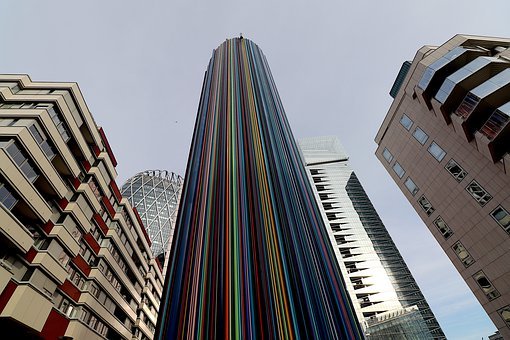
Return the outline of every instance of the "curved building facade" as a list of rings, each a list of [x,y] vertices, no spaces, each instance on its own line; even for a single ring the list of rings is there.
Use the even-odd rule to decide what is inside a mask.
[[[183,178],[175,173],[164,170],[148,170],[137,174],[126,181],[121,189],[122,195],[128,199],[132,206],[136,208],[144,225],[151,242],[151,249],[154,255],[160,260],[161,264],[166,263],[164,255],[168,252],[173,236]]]
[[[246,39],[228,39],[214,51],[205,76],[183,189],[174,242],[171,249],[164,294],[159,314],[156,339],[196,338],[211,339],[262,339],[266,338],[341,339],[360,339],[362,335],[310,185],[266,59],[257,45]]]

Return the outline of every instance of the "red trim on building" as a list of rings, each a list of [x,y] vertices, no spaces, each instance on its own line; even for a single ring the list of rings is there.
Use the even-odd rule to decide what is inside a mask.
[[[14,282],[12,280],[8,282],[8,283],[0,295],[0,313],[2,312],[5,307],[12,296],[18,285]]]
[[[58,202],[58,204],[63,211],[67,206],[69,202],[65,197],[63,198],[61,198]]]
[[[67,317],[60,313],[56,309],[52,309],[41,331],[41,335],[44,339],[49,340],[55,340],[60,339],[65,333],[70,321]]]
[[[86,160],[84,160],[80,163],[82,163],[82,165],[86,171],[87,173],[90,170],[91,166],[89,162]]]
[[[104,132],[102,128],[99,128],[98,130],[102,139],[102,140],[105,145],[106,150],[111,160],[114,167],[118,166],[117,165],[117,162],[115,157],[113,153],[109,143]]]
[[[103,204],[108,212],[111,218],[114,218],[115,214],[115,210],[110,202],[107,197],[103,196],[102,196],[101,200]]]
[[[81,294],[80,290],[72,283],[71,283],[67,278],[64,283],[58,287],[61,290],[69,296],[70,298],[76,302],[78,302]]]
[[[116,199],[119,204],[121,202],[122,196],[120,191],[114,179],[110,183],[110,188],[114,194]]]
[[[54,227],[54,223],[50,220],[44,224],[42,228],[46,234],[49,234],[53,228]]]
[[[101,216],[97,213],[96,212],[93,216],[93,218],[94,220],[102,231],[104,235],[106,235],[109,229],[108,227]]]
[[[151,246],[151,242],[149,237],[145,229],[145,227],[137,210],[136,207],[133,207],[133,212],[134,212],[138,222],[141,227],[141,229],[144,235],[146,240],[148,243],[149,247]]]
[[[83,236],[84,239],[87,243],[92,249],[95,253],[97,256],[98,252],[99,254],[100,246],[95,239],[92,234],[91,235],[90,232]]]
[[[161,273],[163,273],[163,268],[160,261],[159,260],[157,256],[155,259],[155,260]]]
[[[25,259],[30,263],[32,263],[33,259],[34,259],[38,252],[36,248],[32,247],[31,247],[29,251],[25,254]]]
[[[74,189],[79,189],[77,188],[81,185],[81,181],[77,178],[73,178],[72,182]]]
[[[101,151],[98,146],[94,144],[92,147],[92,148],[94,152],[96,157],[99,156],[99,155]]]
[[[91,269],[89,265],[83,258],[79,253],[72,261],[87,277],[89,276]]]

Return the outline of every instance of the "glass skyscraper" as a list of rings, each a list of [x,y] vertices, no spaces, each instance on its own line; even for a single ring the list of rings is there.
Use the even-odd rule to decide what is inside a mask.
[[[325,339],[360,339],[362,334],[347,292],[296,143],[293,137],[266,60],[258,46],[247,39],[235,38],[224,42],[214,51],[205,75],[170,258],[165,287],[158,320],[156,339],[193,338],[238,339],[281,338]]]
[[[353,302],[358,318],[362,323],[367,339],[444,339],[445,337],[437,321],[413,277],[355,174],[348,164],[348,158],[337,137],[316,137],[298,140],[310,180],[340,266],[349,293]]]
[[[182,177],[166,170],[148,170],[137,174],[126,181],[121,189],[122,196],[126,197],[133,207],[137,209],[151,242],[151,249],[155,257],[159,259],[161,265],[165,265],[173,235],[182,184],[183,180]]]

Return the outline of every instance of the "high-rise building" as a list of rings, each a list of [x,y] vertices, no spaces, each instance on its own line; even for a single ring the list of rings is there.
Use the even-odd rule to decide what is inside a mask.
[[[363,326],[367,339],[386,339],[391,338],[414,339],[445,339],[444,334],[413,277],[355,174],[348,164],[348,156],[336,137],[316,137],[298,140],[308,174],[338,261],[359,320]]]
[[[491,318],[504,338],[510,338],[510,261],[507,255],[510,248],[510,59],[510,39],[457,35],[439,47],[425,46],[419,50],[411,63],[405,64],[391,92],[395,98],[376,136],[378,147],[376,155],[425,223]]]
[[[126,181],[121,188],[121,192],[122,196],[127,198],[130,203],[138,212],[152,244],[151,247],[152,252],[163,267],[163,275],[166,269],[171,243],[173,237],[176,218],[182,184],[182,177],[166,170],[148,170],[137,174]]]
[[[184,336],[194,338],[254,338],[355,339],[362,337],[358,324],[316,202],[266,60],[259,47],[247,39],[235,38],[224,42],[214,51],[205,75],[170,257],[162,306],[159,313],[157,339],[171,339]]]
[[[121,195],[115,181],[117,163],[102,128],[97,126],[76,83],[55,83],[33,82],[26,75],[0,75],[0,313],[1,337],[8,339],[147,339],[153,338],[162,287],[162,276],[150,250],[150,240],[146,236],[139,216]]]

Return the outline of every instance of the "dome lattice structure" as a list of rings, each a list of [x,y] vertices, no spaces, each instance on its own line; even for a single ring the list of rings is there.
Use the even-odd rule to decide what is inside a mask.
[[[122,187],[121,192],[138,211],[147,232],[152,243],[151,249],[155,257],[164,254],[173,238],[174,228],[176,220],[180,195],[183,182],[183,178],[175,173],[164,170],[147,170],[137,174],[126,181]]]

